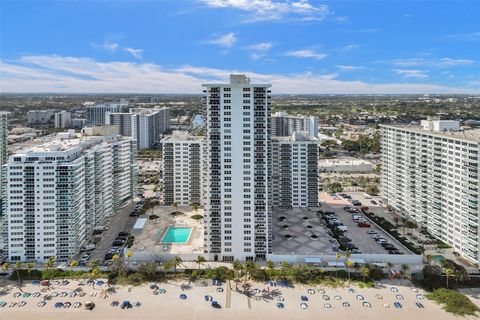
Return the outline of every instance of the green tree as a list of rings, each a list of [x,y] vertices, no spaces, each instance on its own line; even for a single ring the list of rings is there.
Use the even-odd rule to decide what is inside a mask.
[[[177,202],[173,202],[171,205],[174,211],[173,213],[176,214],[177,212],[178,204]]]
[[[13,270],[15,271],[17,279],[16,281],[17,283],[17,287],[21,288],[20,287],[20,283],[21,283],[20,277],[19,270],[23,268],[23,266],[22,262],[19,261],[15,263]]]
[[[191,206],[195,213],[196,215],[197,213],[199,208],[198,204],[194,203],[191,205]]]
[[[171,260],[172,266],[174,268],[174,272],[176,273],[177,267],[181,266],[183,263],[182,259],[178,256],[175,256],[173,260]]]
[[[409,267],[407,264],[402,264],[400,268],[400,276],[405,279],[409,278],[409,273],[408,275]]]
[[[348,280],[350,280],[350,269],[353,265],[352,261],[349,260],[351,256],[351,253],[348,249],[345,253],[345,263],[348,275]]]
[[[100,273],[99,267],[97,266],[96,266],[92,268],[90,272],[90,276],[93,280],[93,284],[92,289],[94,289],[95,284],[96,280],[98,277]]]
[[[325,186],[325,190],[329,193],[336,193],[344,191],[342,185],[338,182],[333,182],[329,184],[326,184]]]
[[[199,271],[201,266],[201,265],[205,263],[206,261],[206,260],[203,256],[199,255],[198,255],[196,260],[194,261],[197,263],[198,267]]]
[[[454,276],[455,273],[453,269],[451,268],[445,268],[444,271],[446,278],[446,287],[448,290],[449,286],[449,278]]]
[[[32,280],[31,272],[35,266],[35,263],[33,262],[30,262],[26,263],[26,268],[29,275],[29,279]]]
[[[235,273],[235,277],[239,278],[241,277],[241,273],[243,270],[243,265],[240,261],[236,260],[235,259],[232,266]]]
[[[267,259],[266,264],[267,269],[272,270],[274,270],[275,266],[274,262],[270,260],[268,260]]]
[[[70,259],[69,266],[71,270],[72,275],[73,273],[73,269],[77,267],[79,263],[78,262],[77,260],[72,259],[71,261]]]
[[[368,266],[364,266],[360,268],[360,273],[362,274],[363,278],[363,282],[366,282],[366,278],[370,276],[370,268],[369,270]]]

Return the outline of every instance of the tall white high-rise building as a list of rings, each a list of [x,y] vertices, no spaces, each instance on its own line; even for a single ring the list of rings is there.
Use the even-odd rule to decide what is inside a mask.
[[[106,216],[114,214],[120,210],[123,203],[134,197],[137,178],[136,143],[131,139],[117,135],[97,136],[88,136],[76,134],[71,130],[64,133],[59,133],[56,139],[47,143],[28,148],[10,156],[5,166],[7,189],[5,197],[7,203],[5,223],[7,235],[7,250],[10,261],[44,261],[53,256],[59,261],[67,261],[92,234],[94,227],[102,224]]]
[[[71,113],[67,111],[61,111],[54,114],[54,122],[55,128],[61,128],[65,129],[66,128],[70,128],[71,124]]]
[[[203,204],[202,166],[203,148],[203,143],[204,137],[200,136],[193,136],[184,131],[175,131],[170,135],[161,140],[163,153],[162,164],[163,177],[161,180],[163,184],[162,201],[163,205],[170,205],[174,202],[182,206],[189,206],[193,204],[199,205]]]
[[[272,199],[274,207],[290,208],[299,207],[318,207],[318,193],[319,183],[318,160],[319,152],[318,139],[305,133],[294,132],[291,137],[272,137]]]
[[[4,186],[2,182],[2,170],[3,164],[5,164],[7,160],[8,152],[7,136],[8,134],[8,117],[9,113],[7,112],[0,112],[0,204],[2,201],[2,196],[4,188]]]
[[[480,235],[479,231],[480,217],[479,201],[480,195],[479,163],[480,141],[480,132],[476,130],[461,131],[458,121],[428,120],[422,122],[422,126],[408,125],[381,125],[381,149],[382,153],[381,190],[381,197],[400,214],[404,214],[418,223],[420,227],[425,227],[435,237],[453,246],[454,250],[470,261],[476,263],[480,262]]]
[[[314,116],[295,116],[289,115],[284,112],[276,112],[271,119],[272,132],[272,136],[291,136],[295,132],[305,132],[309,135],[314,137],[318,137],[318,118]]]
[[[150,148],[154,147],[160,141],[160,135],[170,129],[170,109],[168,108],[155,109],[139,108],[132,108],[129,113],[113,113],[107,112],[105,123],[108,125],[115,125],[119,127],[119,133],[124,136],[129,136],[135,138],[139,149]]]
[[[86,105],[86,126],[102,126],[106,124],[106,112],[115,113],[120,113],[124,112],[128,110],[128,102],[123,102],[118,103],[113,103],[90,105]]]
[[[205,252],[209,254],[211,259],[227,261],[265,259],[270,250],[269,245],[271,212],[270,193],[271,184],[270,177],[271,173],[270,104],[270,84],[251,84],[249,78],[244,75],[231,75],[229,84],[204,84],[204,100],[206,104],[206,137],[205,158],[206,164],[205,225]]]

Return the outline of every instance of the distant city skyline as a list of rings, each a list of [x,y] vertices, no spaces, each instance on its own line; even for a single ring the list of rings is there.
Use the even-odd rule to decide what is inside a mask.
[[[301,0],[282,1],[264,0],[192,0],[180,1],[1,1],[0,6],[0,92],[69,93],[198,93],[201,83],[225,82],[230,73],[247,73],[254,82],[271,83],[275,89],[273,93],[322,94],[480,93],[480,5],[473,1],[442,2],[438,1],[407,2],[381,1],[354,2]]]

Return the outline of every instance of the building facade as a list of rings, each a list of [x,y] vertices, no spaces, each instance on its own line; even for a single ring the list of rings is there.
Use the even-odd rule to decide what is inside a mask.
[[[129,136],[137,140],[138,149],[152,148],[158,144],[161,134],[169,130],[170,128],[170,108],[153,109],[137,108],[132,108],[129,113],[107,113],[106,120],[106,125],[115,125],[119,127],[119,133],[124,136]]]
[[[284,112],[276,112],[271,118],[272,136],[291,136],[295,132],[305,132],[309,135],[314,137],[318,137],[318,118],[314,116],[304,117],[306,116],[295,116],[289,115]]]
[[[318,159],[319,155],[318,148],[318,139],[305,133],[294,132],[291,137],[272,137],[272,202],[274,207],[288,208],[303,207],[318,207],[319,174],[318,169]]]
[[[202,190],[203,186],[202,176],[203,166],[202,160],[203,154],[203,137],[189,135],[187,132],[179,131],[175,131],[170,135],[161,140],[162,145],[163,157],[162,162],[163,182],[162,203],[165,205],[171,205],[175,203],[180,206],[189,206],[193,204],[199,205],[203,204],[203,194]]]
[[[206,136],[205,159],[206,163],[205,218],[205,251],[211,259],[227,261],[265,259],[270,250],[271,190],[271,169],[270,108],[270,84],[251,84],[249,78],[244,75],[231,75],[229,84],[204,84],[204,100],[206,104]]]
[[[54,123],[55,113],[59,110],[47,109],[45,110],[31,110],[27,112],[27,123],[31,125],[49,124]]]
[[[102,126],[106,124],[106,112],[115,113],[120,113],[124,112],[128,110],[128,102],[121,102],[119,103],[114,103],[102,104],[90,105],[86,106],[86,120],[85,124],[88,126]]]
[[[461,131],[457,122],[434,120],[422,121],[422,126],[399,126],[381,125],[382,170],[381,175],[381,197],[398,212],[416,221],[421,227],[425,227],[435,237],[453,246],[454,250],[470,261],[476,263],[480,262],[479,251],[480,244],[479,225],[479,189],[480,185],[479,174],[480,133],[475,130]]]
[[[0,112],[0,205],[2,202],[2,196],[4,188],[2,177],[2,172],[3,164],[5,164],[7,160],[8,154],[8,146],[7,142],[8,130],[8,119],[9,113],[7,112]]]
[[[71,126],[71,113],[67,111],[61,111],[54,114],[54,124],[55,128],[63,128],[63,129],[72,127]]]
[[[136,145],[133,140],[116,135],[104,136],[80,136],[71,131],[60,133],[56,139],[48,143],[32,147],[10,156],[4,168],[6,173],[6,212],[5,227],[7,234],[6,245],[9,261],[45,261],[50,257],[55,257],[57,261],[66,261],[75,254],[92,233],[95,226],[101,225],[106,217],[119,211],[123,203],[132,199],[135,193],[137,180]]]

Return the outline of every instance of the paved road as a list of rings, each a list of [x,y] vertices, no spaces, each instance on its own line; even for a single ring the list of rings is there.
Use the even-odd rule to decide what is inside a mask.
[[[119,232],[124,231],[131,232],[132,229],[137,217],[130,217],[129,215],[135,203],[132,202],[123,208],[121,212],[109,219],[105,224],[109,229],[101,234],[95,235],[101,237],[101,239],[96,248],[92,253],[90,260],[97,259],[101,262],[104,260],[105,255],[109,250],[112,246],[112,244]]]

